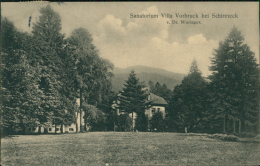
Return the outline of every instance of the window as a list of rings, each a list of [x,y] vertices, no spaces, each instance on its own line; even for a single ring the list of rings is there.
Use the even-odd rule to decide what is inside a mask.
[[[56,131],[59,131],[60,128],[56,128]]]
[[[152,111],[152,113],[155,113],[155,110],[157,109],[153,108]]]
[[[118,114],[121,115],[119,114],[124,114],[124,110],[118,109]]]
[[[74,131],[74,129],[73,128],[69,128],[69,131]]]
[[[28,128],[28,131],[31,131],[32,129],[33,128]]]
[[[32,130],[33,131],[37,130],[36,129],[35,126]]]
[[[52,128],[49,128],[49,131],[52,131]]]
[[[157,111],[160,112],[160,108],[157,108]]]

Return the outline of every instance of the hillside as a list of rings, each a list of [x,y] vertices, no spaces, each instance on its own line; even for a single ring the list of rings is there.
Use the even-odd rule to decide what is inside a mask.
[[[131,70],[134,70],[137,75],[137,79],[138,77],[140,81],[145,81],[145,83],[148,83],[150,80],[154,82],[154,83],[159,82],[162,86],[162,84],[166,84],[168,88],[172,90],[177,84],[180,84],[185,75],[186,74],[175,73],[171,72],[161,69],[143,66],[134,66],[123,69],[119,68],[115,68],[113,72],[114,74],[114,78],[112,79],[113,89],[113,90],[118,91],[122,90],[123,86],[124,88],[125,79],[126,81],[128,77]]]

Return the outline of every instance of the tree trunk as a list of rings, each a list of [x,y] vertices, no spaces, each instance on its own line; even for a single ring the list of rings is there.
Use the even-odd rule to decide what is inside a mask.
[[[233,133],[236,133],[235,128],[235,118],[233,116]]]
[[[223,128],[223,132],[226,133],[225,126],[225,113],[224,115]]]
[[[61,133],[63,134],[64,133],[63,130],[63,123],[61,123]]]
[[[151,131],[150,130],[149,117],[147,115],[147,131]]]
[[[38,129],[38,134],[41,134],[41,126],[39,126]]]
[[[135,112],[132,112],[132,131],[134,131],[134,122],[133,113]]]
[[[241,131],[241,120],[239,118],[239,130],[238,132],[240,135]]]
[[[115,119],[114,121],[114,133],[115,131]]]
[[[78,133],[78,120],[77,122],[78,118],[78,111],[76,114],[76,133]]]
[[[57,133],[56,126],[56,122],[54,126],[55,126],[55,135]]]
[[[227,120],[227,130],[228,134],[230,131],[229,126],[230,128],[229,117]]]
[[[78,132],[81,132],[83,128],[81,127],[83,127],[82,124],[82,89],[80,89],[80,131]]]
[[[86,124],[86,118],[84,118],[84,131],[87,131]],[[86,115],[86,113],[84,114]],[[85,116],[85,117],[86,117],[87,116]]]

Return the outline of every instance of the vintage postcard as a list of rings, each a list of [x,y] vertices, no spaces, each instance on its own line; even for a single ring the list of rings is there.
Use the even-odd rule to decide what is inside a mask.
[[[1,3],[1,99],[1,165],[252,165],[259,164],[260,148],[259,79],[259,2],[21,2],[15,3]]]

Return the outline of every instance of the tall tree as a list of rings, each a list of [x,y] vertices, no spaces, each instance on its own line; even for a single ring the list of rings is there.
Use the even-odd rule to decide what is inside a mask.
[[[214,56],[211,61],[212,61],[212,65],[210,69],[213,73],[209,78],[212,83],[212,90],[215,92],[214,97],[215,112],[216,118],[223,118],[224,125],[225,123],[225,116],[229,119],[233,119],[233,132],[236,132],[235,126],[235,122],[239,120],[239,127],[242,121],[243,126],[256,126],[258,118],[259,109],[258,98],[258,89],[259,83],[258,66],[253,52],[252,52],[247,44],[244,44],[244,38],[240,31],[234,26],[225,41],[219,43],[219,48],[214,51]],[[225,125],[222,126],[225,132]]]
[[[184,127],[188,127],[189,131],[194,131],[198,130],[198,126],[202,126],[201,123],[204,115],[204,111],[206,110],[205,106],[207,105],[206,94],[207,94],[205,90],[207,84],[205,80],[202,76],[200,71],[197,66],[196,60],[193,60],[192,64],[191,65],[189,74],[182,80],[181,84],[175,87],[174,89],[172,98],[170,104],[170,113],[171,117],[175,119],[180,127],[181,130],[184,130]]]
[[[162,96],[162,87],[160,83],[158,82],[157,81],[155,85],[154,92],[153,93],[159,96]]]
[[[79,112],[80,118],[80,131],[82,131],[83,130],[82,121],[81,121],[83,116],[82,111],[82,105],[85,97],[87,97],[85,91],[90,88],[89,87],[92,82],[91,77],[93,66],[92,66],[95,56],[97,53],[93,44],[92,45],[92,40],[91,36],[87,30],[83,28],[79,28],[74,30],[68,40],[67,50],[69,51],[70,58],[71,65],[72,63],[71,69],[73,77],[72,77],[74,81],[73,80],[74,93],[77,95],[75,96],[80,98],[80,114]],[[78,127],[76,127],[77,131],[78,133]],[[78,117],[78,112],[77,115]]]
[[[162,97],[167,101],[165,102],[169,103],[171,98],[172,92],[170,89],[169,90],[166,84],[163,84],[161,88],[162,93],[161,91],[161,97]]]
[[[98,54],[98,51],[92,42],[93,40],[90,33],[86,29],[82,28],[78,28],[73,31],[71,35],[67,40],[68,43],[66,48],[67,52],[70,56],[71,70],[70,70],[73,76],[72,79],[73,80],[71,84],[74,88],[76,96],[80,98],[80,124],[82,124],[81,120],[83,115],[82,112],[82,103],[85,101],[90,104],[97,106],[102,107],[102,101],[108,102],[106,101],[108,100],[105,96],[109,95],[111,87],[111,79],[112,75],[113,64],[107,60],[100,58]],[[80,128],[81,132],[83,129],[83,125]]]
[[[2,64],[2,106],[1,113],[2,131],[6,131],[9,132],[15,129],[22,130],[25,124],[34,123],[39,123],[40,113],[41,112],[40,105],[40,101],[41,91],[38,89],[37,84],[38,79],[37,76],[39,69],[35,67],[30,65],[30,60],[29,52],[24,45],[27,41],[28,34],[22,33],[18,31],[11,22],[5,18],[1,19],[2,31],[1,30],[2,38],[1,48]],[[20,123],[22,126],[13,126]]]
[[[150,80],[148,83],[148,87],[150,92],[154,93],[155,89],[154,91],[155,87],[154,83]]]
[[[162,85],[158,82],[156,82],[155,86],[154,84],[151,80],[148,82],[149,92],[154,93],[154,94],[164,98],[168,104],[171,98],[172,91],[169,89],[168,88],[166,84],[164,84],[161,86]]]
[[[38,21],[33,25],[32,36],[33,34],[33,51],[38,60],[37,62],[41,69],[39,77],[39,88],[43,91],[44,97],[43,95],[42,101],[43,101],[41,106],[44,111],[45,120],[41,123],[51,123],[60,124],[63,122],[66,112],[64,103],[60,101],[62,101],[62,96],[60,92],[62,91],[61,73],[63,66],[61,58],[63,43],[64,34],[61,34],[61,19],[58,13],[53,10],[50,5],[48,5],[40,9],[41,16],[40,16]]]
[[[15,101],[13,101],[18,99],[19,98],[14,98],[14,92],[11,91],[15,89],[14,85],[18,83],[17,87],[18,85],[19,87],[19,82],[15,80],[16,76],[12,74],[16,71],[11,67],[19,63],[20,55],[15,54],[15,52],[19,47],[16,45],[20,43],[15,42],[17,39],[16,35],[18,33],[12,22],[11,22],[5,18],[1,18],[1,37],[2,35],[1,41],[2,39],[1,46],[1,54],[2,62],[1,66],[2,70],[2,78],[1,82],[2,86],[1,93],[2,91],[1,114],[1,128],[2,134],[7,133],[9,128],[11,132],[11,127],[14,126],[15,122],[15,117],[14,117],[18,111],[15,105],[14,106]]]
[[[89,99],[88,97],[89,102],[97,106],[98,108],[103,109],[107,109],[108,106],[111,107],[108,104],[109,100],[109,98],[113,92],[111,91],[112,87],[112,83],[111,83],[113,75],[112,71],[113,67],[113,65],[109,60],[101,58],[99,58],[94,65],[94,70],[93,68],[94,74],[94,80],[95,85],[89,93]]]
[[[259,113],[258,112],[259,116],[258,117],[259,119],[258,119],[258,134],[260,134],[260,109],[259,109]],[[259,68],[259,65],[258,68],[259,68],[259,81],[260,81],[260,68]],[[260,83],[259,83],[259,95],[260,95]],[[259,106],[260,106],[260,97],[259,97]],[[259,47],[259,50],[260,50],[260,47]],[[260,45],[259,45],[260,46]]]
[[[142,114],[145,110],[147,106],[147,96],[148,94],[143,89],[143,84],[141,84],[139,83],[139,79],[136,78],[136,75],[133,70],[132,70],[130,74],[129,75],[128,80],[126,80],[125,86],[121,92],[119,96],[119,102],[120,100],[119,108],[129,114],[132,113],[132,120],[134,120],[134,111],[138,115]]]

